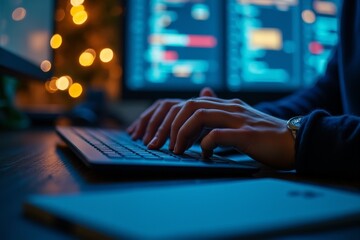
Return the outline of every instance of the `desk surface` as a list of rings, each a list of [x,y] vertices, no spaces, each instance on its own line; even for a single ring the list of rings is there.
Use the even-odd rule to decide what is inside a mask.
[[[143,176],[139,177],[121,176],[114,174],[101,174],[86,168],[56,135],[52,129],[34,129],[22,131],[0,132],[0,202],[0,235],[2,239],[26,239],[30,237],[37,239],[64,239],[73,237],[68,233],[47,227],[24,217],[22,213],[22,204],[29,195],[42,193],[53,194],[89,191],[89,190],[138,187],[168,184],[195,183],[201,181],[215,181],[219,179],[177,179]],[[260,173],[256,174],[253,178],[271,177],[324,185],[354,191],[360,191],[360,182],[332,180],[328,179],[316,179],[302,178],[291,172],[278,172],[263,168]],[[309,233],[301,236],[312,239],[336,237],[360,239],[360,226],[358,225],[339,229],[329,229],[325,231]],[[289,239],[296,238],[299,236],[285,236]]]

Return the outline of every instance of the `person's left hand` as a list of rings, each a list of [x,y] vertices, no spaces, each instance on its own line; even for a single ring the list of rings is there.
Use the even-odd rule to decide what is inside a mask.
[[[203,131],[205,129],[210,129],[208,133],[201,141],[201,145],[203,152],[205,158],[211,156],[215,147],[220,146],[233,146],[242,152],[263,163],[277,168],[288,169],[294,168],[295,151],[294,140],[286,125],[286,121],[274,117],[259,111],[253,108],[240,100],[228,102],[224,101],[210,101],[205,98],[190,99],[182,106],[181,110],[177,112],[176,116],[170,116],[169,119],[174,119],[171,124],[170,141],[170,150],[173,150],[175,154],[181,154],[193,144]],[[156,149],[156,140],[149,143],[149,148]]]

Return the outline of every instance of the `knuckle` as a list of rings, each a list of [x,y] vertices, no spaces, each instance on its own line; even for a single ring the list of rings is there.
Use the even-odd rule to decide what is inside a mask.
[[[237,104],[241,104],[244,102],[242,100],[235,98],[230,101],[233,103]]]
[[[196,107],[197,101],[193,99],[191,99],[187,101],[184,106],[186,109],[194,109]]]
[[[199,109],[195,111],[194,116],[198,118],[202,118],[206,116],[208,112],[206,109]]]
[[[220,137],[221,133],[222,132],[218,129],[214,129],[209,133],[209,137],[212,139],[218,139]]]
[[[169,111],[169,114],[173,115],[174,114],[175,114],[180,111],[181,107],[179,105],[175,105],[171,107]]]
[[[164,101],[162,104],[163,107],[167,109],[169,109],[175,104],[172,102],[168,101]]]

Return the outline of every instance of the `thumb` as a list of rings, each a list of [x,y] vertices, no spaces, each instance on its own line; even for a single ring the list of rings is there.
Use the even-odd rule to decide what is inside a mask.
[[[206,87],[202,89],[200,93],[200,97],[217,97],[215,93],[211,88],[207,87]]]

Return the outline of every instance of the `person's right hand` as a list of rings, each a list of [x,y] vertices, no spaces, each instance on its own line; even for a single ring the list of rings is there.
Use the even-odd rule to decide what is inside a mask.
[[[146,146],[154,137],[157,132],[161,132],[159,140],[157,146],[161,147],[166,141],[170,134],[171,124],[173,120],[184,104],[185,100],[179,99],[163,99],[157,101],[153,104],[141,114],[139,118],[132,123],[127,129],[127,131],[131,136],[133,140],[143,139],[142,140]],[[232,101],[230,100],[222,100],[216,97],[216,96],[212,89],[208,88],[203,88],[200,93],[200,98],[206,100],[219,102],[220,101]]]

